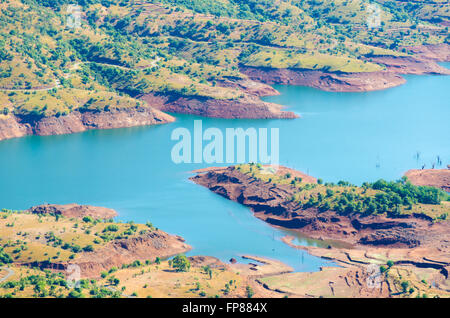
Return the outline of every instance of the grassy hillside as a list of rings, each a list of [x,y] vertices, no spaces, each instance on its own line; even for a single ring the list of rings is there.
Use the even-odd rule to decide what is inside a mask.
[[[380,70],[384,67],[369,61],[372,55],[408,55],[406,46],[448,42],[449,4],[444,1],[395,1],[339,0],[327,1],[249,0],[155,0],[151,1],[123,0],[81,0],[77,1],[55,0],[1,0],[0,5],[0,98],[0,112],[7,113],[42,115],[64,114],[77,109],[102,109],[106,106],[121,108],[140,106],[135,96],[145,93],[174,93],[223,99],[235,99],[243,97],[245,93],[235,88],[224,88],[219,85],[222,81],[246,79],[239,71],[239,65],[260,66],[283,68],[289,67],[346,72],[368,72]],[[69,3],[79,3],[81,26],[72,29],[67,23],[71,17]],[[370,14],[369,3],[380,8],[380,26],[370,29],[366,22]]]
[[[4,209],[0,211],[0,293],[0,297],[50,297],[54,298],[67,297],[77,298],[84,297],[104,298],[113,297],[221,297],[229,295],[245,295],[245,277],[221,264],[203,264],[200,258],[192,263],[182,255],[170,260],[157,258],[136,261],[106,268],[97,279],[81,279],[78,285],[71,286],[67,277],[71,274],[70,270],[55,271],[49,269],[58,267],[45,265],[76,261],[85,254],[99,251],[108,244],[120,240],[136,238],[159,230],[150,223],[142,224],[114,222],[113,220],[99,220],[91,217],[71,218],[60,215],[33,214],[26,211],[13,211]],[[161,244],[163,251],[169,243],[157,239],[153,244]]]

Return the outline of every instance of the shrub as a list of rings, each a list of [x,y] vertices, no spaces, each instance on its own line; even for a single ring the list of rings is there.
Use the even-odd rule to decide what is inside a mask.
[[[114,224],[109,224],[111,225],[106,226],[103,231],[104,232],[110,231],[111,232],[116,232],[120,229],[119,228],[118,226]]]
[[[404,280],[401,284],[402,289],[405,294],[409,286],[409,282],[405,281]]]
[[[254,294],[254,293],[253,289],[249,286],[247,286],[246,289],[246,293],[248,298],[252,298]]]
[[[83,298],[83,296],[81,292],[75,290],[71,291],[68,295],[68,298]]]
[[[88,245],[84,247],[83,250],[85,252],[90,252],[94,251],[94,250],[92,245]]]
[[[83,222],[89,223],[94,221],[92,217],[90,216],[86,216],[82,218]]]

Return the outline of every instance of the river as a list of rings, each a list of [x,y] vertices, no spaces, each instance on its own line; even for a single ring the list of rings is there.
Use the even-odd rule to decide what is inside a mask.
[[[169,138],[174,128],[181,127],[192,129],[194,119],[202,119],[204,128],[216,127],[222,130],[235,127],[280,128],[280,163],[328,181],[346,180],[356,184],[381,178],[392,180],[400,178],[406,170],[424,165],[429,168],[439,155],[444,164],[450,163],[450,76],[407,76],[408,82],[402,86],[382,91],[362,93],[332,93],[306,87],[274,86],[282,95],[263,98],[268,101],[286,105],[288,109],[299,114],[302,118],[291,120],[235,120],[204,118],[186,115],[175,115],[177,122],[159,126],[90,131],[78,134],[46,137],[32,136],[0,142],[0,208],[21,209],[44,203],[77,203],[109,207],[118,210],[119,220],[141,222],[150,221],[162,230],[183,236],[194,249],[189,254],[215,256],[225,261],[243,254],[263,256],[280,260],[294,267],[298,271],[314,271],[328,262],[286,246],[280,239],[286,233],[270,226],[254,217],[249,209],[221,197],[189,181],[191,170],[218,164],[174,164],[171,159],[171,150],[175,142]],[[321,244],[316,241],[299,238],[295,242],[302,244]]]

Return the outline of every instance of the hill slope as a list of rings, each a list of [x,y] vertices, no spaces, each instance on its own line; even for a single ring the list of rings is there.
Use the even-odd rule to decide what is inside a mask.
[[[10,119],[0,118],[1,139],[25,134],[11,132],[12,126],[29,124],[28,133],[39,133],[39,121],[43,118],[68,116],[71,112],[88,113],[146,109],[153,106],[160,110],[228,118],[295,118],[294,114],[282,111],[281,106],[262,102],[258,97],[277,93],[262,82],[306,85],[333,91],[361,91],[382,89],[402,84],[405,80],[397,74],[449,74],[434,62],[449,60],[449,5],[444,1],[431,2],[342,0],[325,1],[207,0],[115,1],[105,0],[71,1],[76,7],[64,0],[7,0],[0,3],[0,112]],[[171,121],[150,109],[147,123]],[[82,130],[71,127],[48,132],[54,134]]]

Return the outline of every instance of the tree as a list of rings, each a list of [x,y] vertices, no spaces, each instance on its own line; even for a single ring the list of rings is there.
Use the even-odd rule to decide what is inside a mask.
[[[334,191],[328,188],[326,190],[326,196],[329,197],[333,196],[334,192]]]
[[[112,275],[109,279],[108,277],[108,282],[112,285],[116,286],[119,285],[120,281],[119,279],[113,276]]]
[[[322,213],[323,212],[327,211],[331,209],[331,206],[328,201],[324,203],[319,209]]]
[[[76,290],[71,291],[68,295],[68,298],[83,298],[83,297],[82,293]]]
[[[12,263],[13,261],[13,260],[9,254],[8,254],[3,251],[3,248],[0,248],[0,266],[1,264],[5,264]]]
[[[409,286],[409,282],[407,281],[403,281],[401,284],[402,289],[405,294]]]
[[[247,296],[248,298],[252,298],[254,294],[254,293],[253,289],[249,286],[247,286],[246,289]]]
[[[104,228],[103,232],[107,232],[108,231],[112,232],[116,232],[120,229],[119,228],[117,225],[113,224],[111,224]]]
[[[205,266],[204,265],[203,269],[206,274],[209,275],[209,278],[212,279],[212,274],[213,274],[212,270],[209,265]]]
[[[172,267],[176,269],[177,272],[185,272],[189,271],[191,265],[188,259],[185,255],[181,254],[178,254],[172,261]]]
[[[94,251],[94,250],[92,245],[88,245],[84,247],[83,250],[85,252],[90,252]]]

